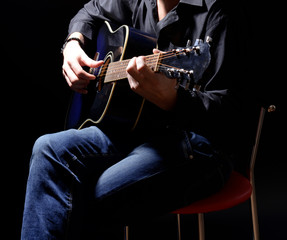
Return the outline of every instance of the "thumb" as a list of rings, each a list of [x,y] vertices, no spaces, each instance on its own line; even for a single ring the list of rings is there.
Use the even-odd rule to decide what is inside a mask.
[[[82,66],[86,66],[92,68],[96,68],[102,65],[104,61],[100,60],[102,61],[96,61],[90,58],[84,53],[82,56],[81,60]]]

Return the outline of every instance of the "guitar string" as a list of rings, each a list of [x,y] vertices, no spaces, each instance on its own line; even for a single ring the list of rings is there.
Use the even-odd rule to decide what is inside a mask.
[[[124,72],[125,68],[123,68],[119,70],[123,70],[122,71],[120,75],[118,72],[102,74],[99,76],[103,77],[105,76],[111,78],[109,79],[104,81],[109,82],[111,82],[123,79],[124,78],[126,78],[126,74],[125,70]],[[159,63],[158,65],[158,69],[162,70],[170,68],[176,69],[180,70],[180,68],[175,68],[177,67],[170,66],[166,64]]]
[[[102,73],[101,76],[107,76],[120,75],[120,73],[125,74],[126,67],[117,68],[109,69],[106,67],[105,70],[106,72]],[[159,68],[163,69],[172,68],[177,69],[181,69],[170,65],[164,64],[160,62],[159,61],[158,66]],[[151,67],[157,62],[155,61],[153,62],[147,62],[147,66]],[[110,72],[108,72],[106,71],[110,70]],[[111,72],[112,71],[114,72]]]
[[[146,63],[148,66],[152,65],[152,66],[157,62],[159,62],[158,65],[160,69],[168,68],[181,69],[161,63],[162,60],[167,59],[174,56],[175,55],[181,55],[186,54],[184,50],[181,50],[177,52],[171,51],[158,55],[150,55],[146,56]],[[119,72],[125,73],[125,70],[130,59],[129,59],[118,62],[112,62],[102,67],[100,76],[103,77],[108,75],[110,76],[115,75],[119,75]]]
[[[129,58],[128,60],[124,60],[119,62],[113,62],[108,65],[107,65],[101,70],[103,71],[108,70],[112,71],[125,70],[126,68],[126,66],[130,60]],[[169,52],[165,54],[160,55],[162,56],[155,55],[151,55],[147,56],[147,60],[146,61],[147,65],[149,65],[153,64],[159,60],[163,60],[171,57],[175,55],[175,53],[173,52]],[[182,51],[176,53],[180,55],[185,53],[183,49]],[[169,66],[167,67],[171,67],[173,66]],[[114,73],[110,73],[108,74],[112,74]],[[161,64],[160,62],[159,64]]]
[[[147,63],[152,62],[156,60],[157,62],[157,59],[162,60],[169,58],[174,56],[176,54],[172,51],[166,53],[159,55],[161,56],[155,55],[151,55],[147,56],[147,60],[146,61]],[[127,66],[123,66],[123,63],[127,63],[131,60],[129,59],[118,62],[111,62],[108,67],[113,70],[113,69],[118,70],[116,69],[120,69]],[[176,53],[180,55],[185,54],[184,50],[180,50],[182,51]],[[118,65],[122,65],[118,67]]]

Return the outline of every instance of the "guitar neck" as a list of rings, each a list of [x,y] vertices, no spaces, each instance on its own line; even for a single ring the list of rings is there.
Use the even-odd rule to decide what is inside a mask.
[[[106,76],[105,77],[104,83],[112,82],[124,79],[128,78],[127,77],[126,69],[128,65],[128,64],[131,59],[127,59],[127,60],[118,61],[116,62],[112,62],[105,67],[106,69],[102,69],[102,72],[104,72]],[[158,71],[158,65],[161,54],[159,52],[158,54],[154,54],[146,56],[146,62],[147,66],[151,68],[154,71]]]

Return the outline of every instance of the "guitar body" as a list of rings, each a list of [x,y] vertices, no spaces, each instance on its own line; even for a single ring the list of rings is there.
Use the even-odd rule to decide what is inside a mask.
[[[104,83],[107,66],[112,62],[119,62],[125,59],[129,59],[135,56],[151,54],[156,45],[156,39],[137,30],[124,25],[118,28],[113,27],[106,21],[98,33],[97,42],[97,60],[104,60],[104,65],[98,69],[91,69],[97,78],[95,81],[91,81],[88,87],[88,94],[84,95],[78,93],[74,93],[68,110],[65,127],[68,128],[81,128],[86,127],[92,124],[102,127],[107,127],[113,125],[114,128],[122,128],[132,130],[137,124],[144,103],[144,99],[133,92],[130,88],[127,79],[112,82]]]

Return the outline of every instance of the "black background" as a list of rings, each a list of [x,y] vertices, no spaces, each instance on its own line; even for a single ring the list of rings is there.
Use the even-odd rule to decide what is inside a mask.
[[[2,121],[1,162],[2,190],[1,188],[2,210],[6,214],[2,219],[5,232],[1,231],[7,239],[19,239],[27,175],[30,155],[33,144],[37,137],[43,134],[63,130],[65,116],[71,93],[61,73],[62,57],[60,53],[60,49],[67,34],[67,29],[70,19],[86,1],[82,0],[61,0],[23,1],[17,0],[4,3],[1,8],[1,87],[2,91],[1,98]],[[286,226],[287,203],[286,184],[286,155],[285,120],[286,104],[284,98],[286,58],[285,60],[284,17],[282,11],[283,5],[268,5],[264,3],[244,0],[240,2],[244,7],[249,25],[249,35],[250,43],[246,51],[246,58],[251,60],[250,75],[245,78],[260,82],[259,96],[267,103],[275,104],[277,108],[276,112],[266,118],[256,169],[256,184],[261,239],[287,239]],[[207,239],[251,239],[249,207],[247,203],[232,209],[217,213],[206,214],[206,225]],[[176,224],[174,216],[169,215],[132,230],[132,239],[176,239]],[[183,231],[187,238],[196,235],[196,221],[194,217],[184,216]],[[247,67],[243,62],[239,69]],[[250,84],[246,80],[246,88]]]

